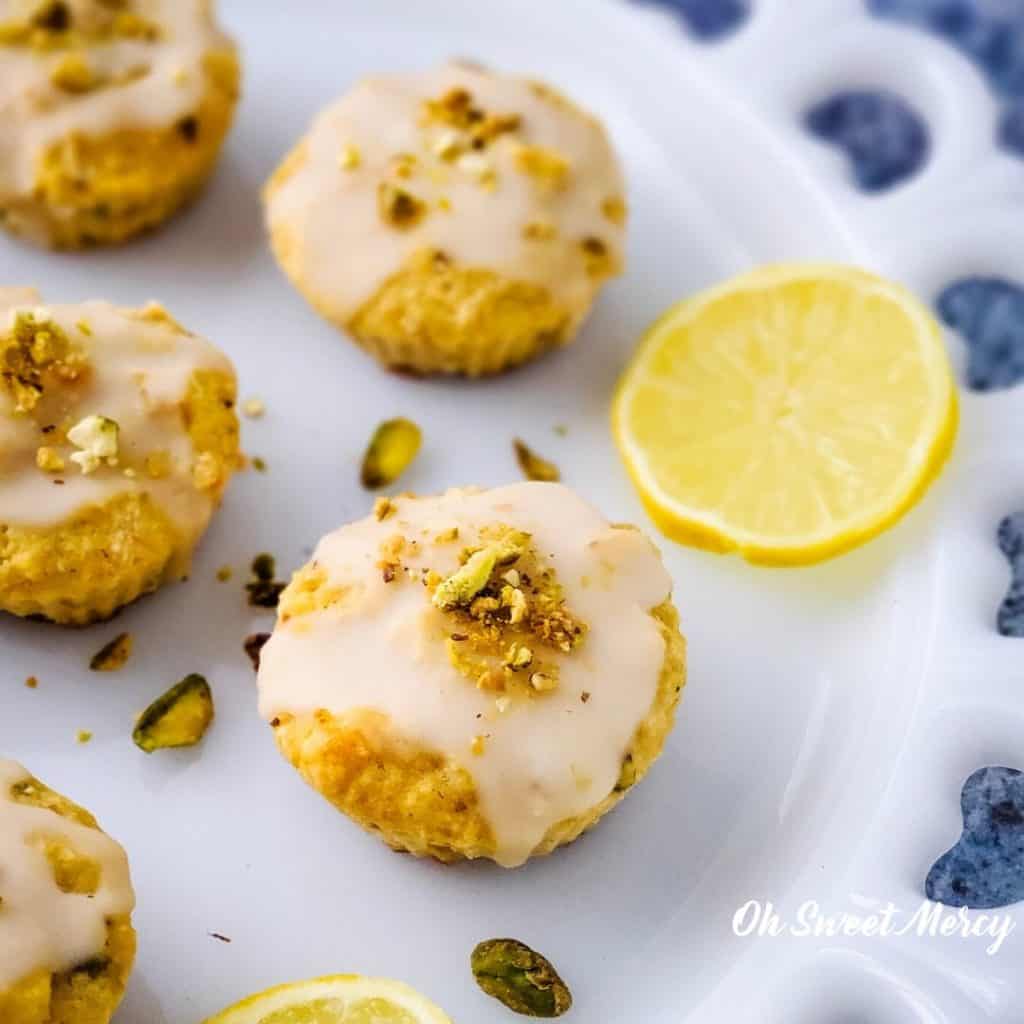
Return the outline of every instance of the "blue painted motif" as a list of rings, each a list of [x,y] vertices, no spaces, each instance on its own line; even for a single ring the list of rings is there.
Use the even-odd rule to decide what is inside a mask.
[[[745,21],[750,12],[751,0],[633,0],[640,3],[655,3],[668,8],[680,16],[694,35],[705,41],[714,41],[722,38],[734,31]]]
[[[837,94],[814,106],[805,116],[805,123],[812,133],[823,140],[840,146],[849,156],[854,176],[859,186],[868,192],[878,192],[896,185],[912,176],[926,161],[930,147],[928,131],[924,121],[904,100],[892,94],[873,91],[851,91]]]
[[[1019,101],[1024,101],[1024,4],[1019,0],[867,0],[868,9],[879,15],[903,20],[927,29],[954,45],[981,68],[996,94],[1011,104],[1002,121],[999,132],[1000,138],[1012,151],[1024,155],[1024,112]]]
[[[1024,900],[1024,773],[1006,767],[988,767],[975,772],[967,781],[962,791],[961,802],[964,830],[957,844],[937,861],[927,876],[925,890],[929,899],[954,907],[966,907],[980,909],[1002,907]]]
[[[963,279],[952,284],[943,291],[937,302],[938,311],[943,321],[961,334],[968,346],[967,385],[976,391],[988,391],[1009,388],[1024,380],[1024,288],[1004,279],[975,277]]]
[[[998,612],[997,619],[997,629],[1003,636],[1024,638],[1024,510],[1003,520],[998,531],[998,540],[1000,548],[1009,561],[1012,575],[1009,591]]]

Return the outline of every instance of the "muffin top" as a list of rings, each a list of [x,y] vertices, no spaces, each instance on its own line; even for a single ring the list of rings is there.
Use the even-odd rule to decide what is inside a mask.
[[[373,515],[328,535],[282,597],[277,628],[260,656],[260,710],[265,719],[325,711],[385,741],[443,754],[472,773],[497,845],[496,860],[508,867],[523,863],[553,824],[592,808],[614,789],[635,731],[651,709],[665,658],[665,642],[651,610],[668,600],[672,584],[653,545],[636,528],[611,525],[569,489],[557,484],[523,483],[487,491],[453,490],[439,497],[382,499]]]
[[[231,362],[209,343],[186,332],[157,304],[139,310],[121,309],[104,302],[42,307],[39,294],[30,289],[0,289],[0,524],[40,528],[58,524],[86,505],[101,504],[125,494],[146,493],[167,514],[185,542],[196,541],[206,526],[224,482],[223,466],[208,452],[195,453],[186,406],[193,381],[206,370],[235,379]]]
[[[214,25],[208,0],[0,0],[0,151],[0,196],[27,193],[33,186],[41,153],[52,143],[76,133],[96,137],[128,129],[163,128],[176,123],[185,136],[197,127],[190,120],[208,87],[203,60],[211,51],[230,49],[232,44]]]
[[[617,160],[600,123],[543,84],[454,62],[430,72],[368,77],[318,116],[306,141],[271,181],[267,194],[267,215],[272,232],[282,231],[300,276],[332,317],[347,321],[414,255],[425,251],[459,266],[487,269],[506,278],[546,287],[578,323],[586,312],[600,283],[622,266],[626,214],[625,187]]]
[[[96,828],[91,816],[68,802],[56,800],[67,809],[67,816],[50,809],[56,801],[45,799],[48,792],[17,763],[0,758],[0,993],[40,968],[54,973],[78,967],[104,951],[108,918],[132,913],[134,898],[125,853],[117,843]]]

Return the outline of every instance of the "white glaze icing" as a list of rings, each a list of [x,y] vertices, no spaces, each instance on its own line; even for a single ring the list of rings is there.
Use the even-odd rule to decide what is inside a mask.
[[[591,236],[605,243],[614,266],[622,266],[625,228],[612,222],[601,208],[608,199],[625,200],[625,186],[621,171],[601,124],[521,78],[490,73],[457,63],[427,72],[366,78],[317,117],[306,140],[308,158],[282,185],[268,189],[267,218],[272,234],[283,231],[289,251],[289,270],[336,321],[347,322],[412,255],[427,249],[440,250],[459,266],[490,269],[509,279],[545,286],[571,314],[574,328],[587,313],[601,280],[588,275],[579,245]],[[424,124],[424,104],[456,88],[468,89],[477,105],[490,113],[521,116],[521,127],[494,140],[480,157],[496,174],[493,192],[481,186],[477,172],[440,158],[432,147],[449,132],[444,125]],[[384,180],[401,187],[428,205],[430,213],[411,229],[400,230],[382,220],[378,205],[378,187]],[[517,156],[523,144],[555,152],[568,161],[570,169],[564,188],[547,190],[518,167]],[[392,173],[395,156],[413,153],[418,165],[406,180]],[[558,231],[555,239],[536,241],[523,236],[530,223],[547,223]],[[345,169],[343,155],[351,145],[358,154],[358,165]],[[447,212],[437,205],[446,199],[451,205]]]
[[[126,38],[92,42],[82,50],[94,71],[107,78],[149,69],[144,76],[86,93],[72,93],[59,88],[50,81],[53,70],[69,51],[63,48],[41,53],[24,46],[0,46],[0,201],[30,194],[35,181],[37,161],[49,145],[72,134],[100,136],[123,129],[165,127],[194,112],[209,87],[203,68],[203,57],[211,52],[233,48],[231,41],[216,28],[210,13],[210,0],[135,0],[129,10],[160,27],[161,37],[155,41]],[[67,0],[72,25],[90,25],[99,17],[110,17],[110,11],[96,0]],[[0,24],[21,22],[40,4],[21,0],[0,0]]]
[[[75,305],[42,307],[39,294],[30,289],[0,289],[0,336],[9,329],[18,313],[32,312],[53,322],[85,353],[90,369],[79,382],[48,390],[33,415],[16,412],[14,398],[0,386],[0,524],[41,527],[57,525],[87,505],[101,504],[127,493],[147,493],[168,516],[179,532],[183,560],[205,530],[215,506],[211,494],[196,487],[192,477],[196,457],[181,410],[192,375],[200,370],[213,370],[235,377],[230,361],[209,343],[161,321],[147,321],[127,310],[97,301]],[[50,424],[70,426],[93,414],[111,418],[119,425],[119,463],[85,474],[70,458],[76,449],[67,442],[54,441],[40,428]],[[61,473],[44,472],[35,463],[39,447],[52,445],[66,462]],[[145,471],[146,457],[161,451],[169,454],[169,471],[164,478],[152,479]],[[90,334],[82,332],[81,325],[87,324]]]
[[[280,622],[261,654],[259,712],[268,720],[285,713],[304,715],[323,709],[337,716],[360,708],[385,713],[397,738],[443,754],[471,772],[497,843],[496,861],[510,867],[523,862],[553,824],[595,806],[613,789],[635,730],[651,709],[665,656],[665,643],[650,610],[669,598],[672,583],[653,544],[638,530],[613,526],[568,488],[557,484],[523,483],[486,491],[455,490],[436,498],[396,500],[397,512],[381,522],[372,516],[325,536],[315,552],[314,563],[327,574],[328,585],[352,586],[351,597],[331,609]],[[589,626],[584,643],[570,655],[555,654],[561,681],[553,693],[515,702],[504,714],[496,711],[494,694],[479,690],[452,666],[445,648],[452,622],[433,606],[424,586],[411,580],[385,583],[379,565],[381,544],[398,533],[419,543],[419,551],[401,556],[406,567],[435,569],[443,575],[457,570],[459,550],[474,543],[480,529],[497,522],[530,532],[537,552],[556,572],[570,611]],[[460,530],[458,543],[438,543],[435,538],[455,525]],[[477,735],[487,736],[482,756],[472,755],[470,746]]]
[[[0,759],[0,952],[0,992],[39,969],[56,972],[69,970],[104,952],[108,917],[130,914],[134,907],[134,895],[130,880],[127,859],[122,848],[107,835],[46,810],[16,802],[11,795],[11,787],[30,778],[29,773],[16,762]],[[99,888],[94,896],[62,892],[43,851],[36,843],[47,838],[62,840],[77,853],[94,861],[100,868]]]

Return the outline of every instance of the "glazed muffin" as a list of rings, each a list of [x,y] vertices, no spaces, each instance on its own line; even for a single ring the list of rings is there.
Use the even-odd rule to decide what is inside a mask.
[[[120,1002],[134,961],[136,939],[130,918],[135,903],[125,852],[101,830],[92,814],[46,787],[15,762],[0,759],[0,992],[0,1019],[6,1024],[107,1024]]]
[[[285,273],[311,304],[387,367],[415,373],[493,374],[572,341],[604,282],[622,270],[626,211],[624,179],[601,123],[543,84],[458,63],[428,72],[367,78],[322,114],[271,179],[265,191],[266,214],[274,251]]]
[[[672,727],[684,679],[684,643],[670,598],[671,582],[651,541],[633,527],[611,525],[567,487],[547,483],[525,483],[489,490],[453,490],[439,497],[382,499],[371,516],[325,537],[282,595],[275,632],[262,651],[259,679],[260,712],[270,723],[280,750],[310,784],[350,817],[394,848],[444,861],[483,857],[510,868],[571,841],[597,822],[652,765]]]
[[[0,114],[4,127],[0,140],[0,221],[11,231],[41,244],[67,249],[120,242],[160,224],[196,195],[211,172],[230,123],[238,95],[239,67],[234,45],[215,25],[210,0],[0,0]]]
[[[121,309],[104,302],[44,307],[34,290],[0,290],[0,609],[21,616],[40,616],[59,623],[84,624],[109,617],[121,606],[188,572],[191,554],[204,531],[239,460],[234,371],[229,361],[207,342],[187,332],[156,304],[139,310]]]

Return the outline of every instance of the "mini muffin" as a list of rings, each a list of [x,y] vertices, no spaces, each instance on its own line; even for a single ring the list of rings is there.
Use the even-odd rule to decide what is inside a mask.
[[[0,759],[0,962],[0,1020],[7,1024],[108,1024],[123,995],[135,956],[136,936],[129,918],[135,905],[127,859],[121,847],[100,830],[93,815],[36,780],[15,762]]]
[[[157,304],[133,311],[98,302],[44,308],[32,289],[0,291],[0,610],[77,625],[108,618],[121,606],[188,572],[191,554],[204,531],[239,460],[235,375],[230,362],[207,342],[186,332]]]
[[[493,374],[572,341],[604,282],[622,270],[626,214],[625,187],[618,163],[601,123],[543,84],[458,63],[428,72],[367,78],[321,115],[271,179],[264,194],[273,250],[288,277],[318,311],[389,368],[416,373]]]
[[[281,596],[276,630],[262,651],[259,675],[260,707],[284,756],[334,805],[395,849],[446,861],[486,857],[510,868],[574,840],[610,810],[657,759],[673,723],[685,674],[684,642],[670,597],[671,582],[652,543],[634,527],[611,525],[572,491],[558,484],[530,482],[489,490],[453,490],[439,497],[382,499],[371,516],[328,535]]]
[[[216,28],[210,0],[0,0],[0,216],[8,230],[44,245],[67,249],[118,243],[162,223],[198,192],[213,169],[238,97],[239,65],[233,43]]]

